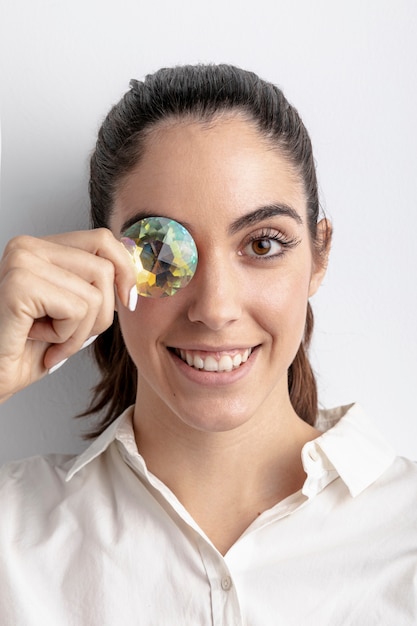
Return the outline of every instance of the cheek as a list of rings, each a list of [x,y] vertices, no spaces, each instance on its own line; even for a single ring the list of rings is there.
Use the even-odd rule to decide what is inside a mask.
[[[297,343],[297,349],[303,335],[304,331],[309,289],[309,280],[307,272],[290,272],[285,275],[280,275],[277,279],[266,282],[251,291],[252,309],[259,322],[269,331],[270,335],[281,342],[286,341]]]
[[[177,303],[173,301],[175,297],[168,297],[159,299],[139,297],[136,310],[132,313],[123,307],[119,307],[119,322],[126,347],[132,359],[139,371],[144,371],[144,367],[151,368],[153,362],[157,356],[157,348],[166,331],[171,327],[173,322],[180,314]]]
[[[124,341],[127,349],[135,365],[140,368],[141,357],[149,360],[149,352],[150,348],[153,343],[153,332],[158,333],[158,321],[161,317],[155,313],[152,314],[152,307],[147,306],[147,303],[143,302],[144,298],[139,297],[136,311],[132,313],[123,307],[119,307],[118,317]]]

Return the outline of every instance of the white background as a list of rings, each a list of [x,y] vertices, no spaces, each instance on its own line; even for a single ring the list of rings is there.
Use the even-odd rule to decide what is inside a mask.
[[[147,2],[135,0],[18,0],[0,0],[0,34],[2,150],[0,248],[16,233],[45,234],[88,226],[87,163],[101,119],[128,87],[129,78],[139,78],[165,65],[200,62],[229,62],[255,71],[283,88],[288,98],[296,105],[312,135],[324,208],[334,223],[335,236],[329,273],[320,292],[313,300],[316,316],[316,331],[312,354],[324,406],[359,401],[372,415],[400,453],[417,459],[417,413],[414,393],[417,387],[417,283],[417,2],[413,0],[259,0],[255,2],[212,0],[204,4],[195,0]],[[87,406],[89,386],[95,381],[94,366],[86,353],[74,356],[60,371],[26,390],[0,407],[0,461],[38,453],[79,451],[84,445],[79,435],[87,424],[71,417]]]

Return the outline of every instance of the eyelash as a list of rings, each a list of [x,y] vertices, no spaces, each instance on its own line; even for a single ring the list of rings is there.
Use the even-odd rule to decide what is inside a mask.
[[[295,238],[290,238],[283,234],[283,233],[270,228],[263,228],[260,232],[256,232],[250,235],[245,241],[238,254],[248,256],[257,260],[264,260],[266,261],[279,258],[285,255],[287,250],[297,246],[301,241]],[[280,244],[282,248],[278,253],[272,254],[267,253],[263,255],[254,253],[245,255],[244,249],[256,242],[265,241],[265,240],[274,241]]]

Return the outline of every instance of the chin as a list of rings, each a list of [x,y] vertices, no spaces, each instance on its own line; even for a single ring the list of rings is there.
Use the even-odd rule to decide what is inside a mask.
[[[190,413],[190,407],[188,406],[186,411],[177,414],[182,423],[186,425],[187,427],[197,431],[209,433],[220,433],[232,431],[250,422],[254,412],[247,407],[226,407],[223,401],[220,406],[216,406],[217,403],[207,403],[211,406],[206,406],[204,412],[197,408],[194,412]]]

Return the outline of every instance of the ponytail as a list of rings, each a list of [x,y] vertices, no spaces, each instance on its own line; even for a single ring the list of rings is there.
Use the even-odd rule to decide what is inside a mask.
[[[101,374],[100,382],[94,387],[92,400],[86,411],[77,416],[84,417],[96,413],[100,413],[100,419],[96,427],[89,430],[85,437],[87,439],[95,438],[99,435],[129,406],[135,403],[137,384],[137,370],[125,346],[116,312],[112,326],[99,336],[93,346],[95,359]]]
[[[304,337],[300,345],[295,358],[288,371],[288,384],[290,400],[294,409],[298,416],[310,425],[314,425],[316,419],[318,408],[318,398],[316,380],[310,363],[307,354],[313,330],[314,322],[314,317],[310,303],[308,302]]]

